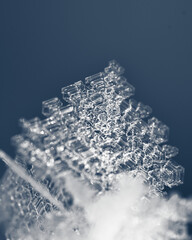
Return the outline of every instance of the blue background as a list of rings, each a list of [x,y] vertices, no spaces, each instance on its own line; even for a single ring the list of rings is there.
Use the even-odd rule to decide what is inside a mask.
[[[60,95],[60,88],[98,72],[102,70],[111,59],[116,59],[126,70],[125,75],[130,83],[136,87],[136,94],[135,98],[153,107],[153,114],[170,127],[170,144],[177,146],[180,150],[180,154],[176,160],[186,168],[185,184],[175,189],[182,195],[186,197],[191,196],[192,192],[192,156],[192,109],[192,0],[186,0],[100,0],[56,0],[52,1],[48,0],[1,0],[0,5],[0,16],[1,20],[0,39],[0,147],[14,157],[14,151],[10,143],[10,137],[20,132],[17,120],[21,117],[30,118],[41,115],[41,101]],[[0,177],[7,168],[0,161]],[[5,239],[1,235],[0,239]]]

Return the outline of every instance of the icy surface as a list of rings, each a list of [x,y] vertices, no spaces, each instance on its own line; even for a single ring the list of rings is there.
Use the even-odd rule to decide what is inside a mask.
[[[7,223],[7,239],[16,240],[20,239],[34,228],[40,229],[43,233],[46,228],[45,216],[55,214],[64,217],[63,212],[78,208],[71,190],[66,185],[66,176],[70,175],[88,185],[96,197],[116,188],[116,182],[122,174],[130,173],[134,176],[139,176],[143,183],[148,185],[149,189],[146,194],[147,199],[163,196],[165,186],[172,187],[183,183],[184,168],[171,159],[178,154],[178,149],[167,144],[169,132],[169,128],[162,122],[156,118],[150,116],[152,109],[148,106],[132,98],[135,90],[133,86],[127,82],[126,78],[122,76],[124,69],[114,60],[109,62],[109,66],[99,73],[85,78],[85,81],[79,81],[69,86],[61,88],[62,96],[67,105],[57,98],[50,99],[42,103],[42,112],[45,117],[43,120],[36,118],[30,120],[20,119],[20,125],[22,129],[21,134],[13,137],[12,141],[16,149],[16,155],[14,161],[1,151],[0,157],[10,166],[2,180],[0,192],[1,210]],[[50,234],[54,232],[49,226]],[[78,234],[78,230],[73,229]]]

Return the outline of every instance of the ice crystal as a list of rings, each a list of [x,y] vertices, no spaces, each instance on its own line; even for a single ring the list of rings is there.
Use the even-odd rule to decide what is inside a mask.
[[[74,178],[85,182],[98,195],[115,188],[115,183],[120,175],[128,173],[141,178],[143,182],[150,186],[146,198],[163,195],[165,186],[172,187],[183,183],[184,168],[171,159],[178,154],[178,148],[167,145],[169,129],[163,122],[154,117],[150,117],[152,109],[148,106],[132,98],[135,90],[133,86],[129,84],[123,75],[124,69],[113,59],[104,71],[85,78],[85,81],[79,81],[61,89],[62,96],[67,105],[56,97],[42,102],[42,112],[45,118],[41,120],[37,117],[31,120],[21,119],[20,124],[22,132],[11,139],[16,148],[16,155],[13,162],[2,150],[0,156],[10,167],[3,178],[0,191],[1,210],[8,225],[6,232],[7,239],[18,240],[23,233],[23,237],[30,232],[32,228],[37,228],[43,233],[47,226],[45,217],[57,213],[56,217],[66,219],[66,216],[61,214],[77,207],[73,195],[66,185],[66,175],[71,174]],[[54,232],[54,227],[49,227],[50,234]],[[78,227],[73,229],[78,234]]]

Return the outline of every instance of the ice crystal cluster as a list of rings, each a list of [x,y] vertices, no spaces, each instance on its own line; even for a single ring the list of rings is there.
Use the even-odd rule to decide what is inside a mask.
[[[10,166],[2,180],[0,192],[1,210],[4,222],[6,222],[6,235],[9,240],[27,239],[32,229],[42,235],[38,235],[37,239],[43,239],[45,233],[54,238],[54,227],[62,222],[68,222],[65,226],[67,232],[73,226],[71,218],[67,217],[69,212],[77,212],[76,210],[81,208],[75,200],[73,185],[67,184],[67,180],[73,182],[68,176],[72,176],[77,183],[83,181],[97,197],[112,191],[116,188],[116,183],[120,176],[130,173],[135,177],[139,177],[148,187],[148,191],[144,193],[147,200],[156,196],[161,197],[165,186],[172,187],[183,183],[184,168],[171,159],[178,154],[178,148],[165,144],[168,140],[169,128],[162,122],[156,118],[150,116],[152,111],[150,107],[132,98],[135,89],[122,75],[125,70],[113,59],[104,71],[85,78],[85,81],[79,81],[62,89],[62,98],[66,104],[56,97],[43,102],[42,107],[43,119],[35,118],[30,120],[20,119],[20,125],[22,129],[21,134],[14,136],[12,141],[16,148],[16,155],[14,161],[2,151],[0,151],[0,158]],[[83,222],[83,209],[80,218],[75,217],[73,230],[77,239],[81,234],[81,226]],[[35,240],[35,235],[31,238]]]

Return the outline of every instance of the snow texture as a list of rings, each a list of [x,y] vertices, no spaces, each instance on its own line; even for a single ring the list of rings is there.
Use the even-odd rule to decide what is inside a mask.
[[[167,198],[163,187],[173,187],[183,183],[184,173],[184,168],[172,159],[178,154],[178,148],[167,145],[169,128],[155,117],[149,117],[152,111],[150,107],[131,98],[134,94],[135,89],[122,75],[124,70],[114,59],[102,72],[85,78],[85,82],[79,81],[69,86],[62,88],[62,96],[67,105],[57,98],[50,99],[42,103],[42,112],[45,117],[44,119],[35,118],[30,120],[21,119],[20,123],[22,130],[21,134],[13,137],[12,142],[16,148],[16,155],[14,161],[0,149],[0,157],[9,167],[1,182],[0,194],[1,212],[1,221],[5,223],[7,240],[28,240],[32,239],[69,240],[124,240],[129,239],[133,240],[190,239],[187,232],[187,223],[191,221],[192,201],[180,198],[177,194]]]

